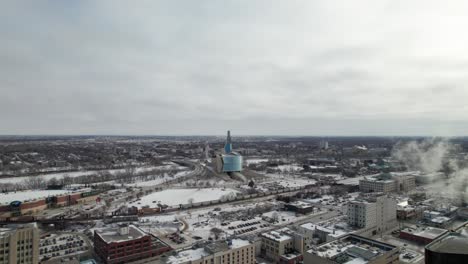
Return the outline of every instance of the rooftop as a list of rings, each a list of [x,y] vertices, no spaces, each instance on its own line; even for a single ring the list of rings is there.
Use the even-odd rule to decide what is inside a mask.
[[[346,222],[340,222],[336,223],[333,221],[326,221],[328,222],[314,223],[306,223],[300,226],[302,227],[302,228],[313,231],[315,230],[319,230],[330,234],[328,235],[336,238],[350,233],[354,231]]]
[[[309,250],[308,253],[314,254],[320,257],[332,260],[339,263],[346,264],[366,263],[377,257],[386,253],[396,248],[395,246],[359,236],[351,234],[334,241],[320,245]]]
[[[464,254],[468,254],[467,247],[468,249],[468,223],[466,223],[461,226],[454,232],[449,232],[427,245],[425,249],[441,253]]]
[[[269,239],[279,242],[281,242],[292,239],[292,237],[286,232],[290,232],[290,230],[286,228],[284,229],[277,230],[275,231],[271,231],[266,233],[262,233],[262,236]]]
[[[432,227],[418,227],[414,228],[410,227],[407,227],[403,229],[402,228],[401,232],[410,233],[416,236],[432,239],[434,239],[442,235],[448,231],[444,229]]]
[[[250,245],[250,241],[239,239],[234,239],[229,242],[224,241],[220,241],[209,244],[202,248],[186,250],[178,252],[178,254],[174,256],[170,256],[167,260],[167,263],[172,264],[185,263],[190,261],[194,261],[213,254],[217,252],[226,251],[226,250],[239,248]]]
[[[37,227],[36,223],[29,223],[27,224],[11,224],[5,225],[0,227],[0,236],[6,235],[19,229],[30,228],[32,228]]]
[[[289,205],[294,206],[298,208],[304,209],[307,208],[313,207],[313,205],[312,204],[301,201],[297,201],[289,203]]]
[[[142,237],[149,235],[145,233],[140,229],[133,225],[129,225],[128,228],[128,232],[121,232],[120,228],[124,228],[126,227],[113,228],[109,228],[98,230],[96,230],[96,232],[106,243],[119,242],[127,241],[132,240],[138,239]]]

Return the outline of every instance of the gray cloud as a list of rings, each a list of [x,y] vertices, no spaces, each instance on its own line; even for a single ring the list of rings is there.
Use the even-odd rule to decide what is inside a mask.
[[[464,33],[468,20],[465,16],[468,6],[462,1],[441,2],[437,1],[355,1],[348,3],[328,1],[141,1],[136,3],[125,1],[81,1],[7,2],[0,4],[0,134],[218,134],[229,128],[236,129],[239,134],[364,135],[457,135],[466,133],[464,122],[468,113],[466,102],[468,95],[466,71],[468,56],[465,50],[468,40]]]

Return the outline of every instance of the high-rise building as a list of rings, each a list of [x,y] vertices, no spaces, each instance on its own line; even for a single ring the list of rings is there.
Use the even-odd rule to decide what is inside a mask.
[[[8,225],[0,228],[0,264],[16,263],[29,264],[35,264],[39,263],[39,231],[35,223],[30,224],[14,225]]]
[[[394,199],[382,194],[366,194],[368,195],[363,195],[348,204],[348,210],[347,214],[348,218],[348,224],[356,227],[369,229],[374,234],[391,229],[397,225],[396,216],[397,204]]]

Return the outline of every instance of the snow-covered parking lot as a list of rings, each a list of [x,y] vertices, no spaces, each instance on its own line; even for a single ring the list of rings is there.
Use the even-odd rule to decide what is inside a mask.
[[[73,234],[52,234],[40,240],[39,250],[40,258],[41,260],[53,258],[65,258],[63,257],[84,253],[90,249],[87,244],[81,236]]]
[[[235,195],[238,191],[232,189],[212,188],[208,188],[198,189],[195,188],[191,189],[171,189],[152,193],[148,195],[141,197],[140,199],[129,204],[129,206],[134,206],[140,208],[142,208],[146,206],[151,207],[156,207],[158,203],[165,204],[169,206],[176,206],[181,204],[185,204],[196,203],[215,200],[221,199],[224,195]]]

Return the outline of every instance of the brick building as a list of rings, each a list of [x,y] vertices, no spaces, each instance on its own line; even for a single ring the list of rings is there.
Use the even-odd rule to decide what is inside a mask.
[[[140,229],[132,225],[119,225],[119,228],[109,228],[94,232],[94,246],[96,254],[100,257],[104,264],[115,264],[137,262],[141,260],[153,258],[158,256],[165,252],[172,250],[172,248],[157,238],[145,233]]]

